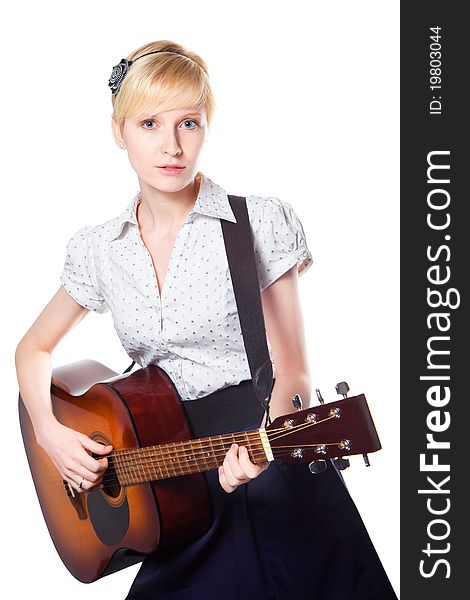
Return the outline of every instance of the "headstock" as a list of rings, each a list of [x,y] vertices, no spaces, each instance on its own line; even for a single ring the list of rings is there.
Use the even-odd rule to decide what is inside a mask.
[[[382,449],[364,394],[348,397],[349,387],[345,381],[336,385],[336,392],[343,398],[333,402],[325,403],[318,388],[316,392],[320,404],[303,410],[301,397],[297,394],[291,399],[297,412],[276,418],[266,429],[274,457],[280,459],[283,463],[310,462],[309,467],[312,473],[321,473],[326,467],[326,459],[332,459],[337,469],[341,470],[349,466],[349,461],[343,457],[352,455],[363,454],[366,466],[369,466],[367,454]]]

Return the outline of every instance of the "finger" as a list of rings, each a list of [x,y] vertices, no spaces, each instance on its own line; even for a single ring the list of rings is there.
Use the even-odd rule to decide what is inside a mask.
[[[94,453],[101,455],[108,454],[113,449],[113,445],[104,445],[100,443],[93,440],[84,434],[80,439],[83,446],[88,450]]]
[[[108,462],[106,458],[104,458],[97,460],[92,457],[82,448],[80,452],[75,455],[75,463],[93,473],[99,474],[105,471],[108,467]]]
[[[82,484],[81,492],[92,492],[103,488],[103,484],[101,482],[97,483],[89,482],[88,480],[84,480]]]
[[[226,480],[230,486],[237,486],[245,482],[245,478],[242,470],[238,463],[238,459],[234,459],[232,457],[226,456],[222,465],[224,470]],[[237,460],[237,464],[232,464],[233,460]]]
[[[104,471],[108,468],[108,461],[106,457],[101,458],[97,459],[93,458],[86,450],[92,451],[85,444],[83,438],[81,441],[81,447],[79,451],[75,454],[75,459],[79,462],[86,468],[91,471],[96,473]],[[112,448],[112,446],[107,446],[108,448]],[[91,442],[95,443],[92,439]]]
[[[66,475],[79,483],[84,479],[85,479],[92,483],[96,483],[102,479],[102,475],[100,472],[99,474],[77,465],[71,469],[66,471]]]
[[[93,491],[96,489],[102,488],[104,486],[101,484],[96,484],[89,482],[83,478],[79,478],[79,482],[77,477],[69,477],[64,474],[63,480],[67,482],[72,487],[75,492],[80,493],[91,491]]]
[[[239,449],[238,445],[233,444],[227,453],[223,465],[227,472],[228,480],[232,484],[237,482],[239,480],[241,481],[246,479],[246,475],[243,468],[240,464],[238,453]]]
[[[219,482],[222,488],[228,493],[229,493],[233,492],[236,488],[236,486],[231,486],[227,481],[225,472],[224,468],[221,464],[218,469],[219,477]]]
[[[237,457],[235,467],[231,460],[233,460],[229,457],[227,457],[223,464],[224,469],[227,482],[232,486],[237,487],[242,484],[247,483],[251,479],[244,471],[241,467]]]
[[[86,478],[81,478],[78,484],[80,494],[81,493],[86,492],[90,490],[90,489],[93,484],[89,482]]]
[[[248,451],[247,451],[246,447],[242,446],[239,449],[239,463],[245,474],[247,476],[252,479],[256,477],[261,473],[263,469],[258,465],[251,462]]]

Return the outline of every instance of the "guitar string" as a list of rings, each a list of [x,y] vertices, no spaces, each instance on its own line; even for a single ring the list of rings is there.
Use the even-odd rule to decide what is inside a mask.
[[[293,426],[289,428],[283,427],[272,429],[267,429],[265,430],[269,438],[273,439],[277,439],[274,435],[278,432],[284,435],[289,435],[296,429],[317,425],[334,417],[330,417],[330,416],[320,421],[302,423]],[[200,443],[213,440],[217,438],[229,438],[234,435],[246,435],[244,434],[259,436],[259,429],[226,434],[222,434],[219,436],[214,436],[185,440],[181,441],[184,442],[198,442]],[[138,447],[136,448],[131,448],[119,450],[120,456],[124,456],[127,454],[131,454],[143,448]],[[163,444],[159,445],[155,445],[146,447],[147,450],[156,449],[167,444]],[[180,442],[174,442],[177,443],[182,443]]]
[[[259,436],[258,430],[251,432],[239,432],[222,436],[215,436],[211,438],[201,438],[194,440],[187,440],[170,444],[164,444],[152,447],[128,449],[126,453],[119,451],[109,454],[108,456],[115,459],[118,466],[130,468],[133,466],[143,466],[142,462],[138,459],[143,458],[147,464],[154,464],[156,462],[148,459],[164,460],[163,465],[167,459],[177,459],[181,458],[186,460],[190,457],[193,459],[200,457],[206,460],[209,452],[209,458],[213,453],[215,445],[221,446],[224,453],[229,449],[225,447],[225,442],[230,443],[237,443],[250,446],[250,450],[255,451],[259,447],[264,450],[262,442]],[[303,428],[304,424],[289,429],[286,434],[291,434],[294,429]],[[209,439],[209,445],[203,446],[201,442],[207,439]],[[245,437],[254,438],[254,441],[246,440]],[[307,423],[308,427],[316,423]],[[196,449],[194,446],[195,441],[197,445]],[[148,449],[152,449],[151,453]]]
[[[135,459],[135,455],[145,451],[147,457],[152,455],[152,452],[162,452],[164,448],[171,450],[176,450],[170,447],[174,444],[182,445],[187,444],[191,445],[195,443],[200,444],[198,450],[204,452],[206,448],[210,450],[214,443],[219,443],[225,441],[230,442],[232,437],[247,436],[254,437],[261,444],[259,430],[246,431],[202,438],[198,438],[145,447],[130,448],[116,451],[105,456],[113,457],[117,455],[120,460],[131,461]],[[284,427],[266,431],[268,438],[274,440],[302,429],[320,424],[336,417],[328,417],[320,421],[303,423],[293,426],[287,429]],[[204,443],[209,444],[204,447],[201,445]],[[232,443],[235,443],[232,439]]]
[[[221,453],[212,454],[211,461],[216,461],[216,465],[209,465],[210,460],[204,459],[204,463],[196,459],[192,459],[185,464],[176,464],[167,462],[159,463],[152,462],[148,463],[143,462],[136,465],[131,465],[130,473],[121,472],[122,479],[117,481],[115,477],[109,477],[108,470],[102,480],[103,484],[112,482],[116,485],[125,485],[128,478],[140,480],[135,483],[168,478],[170,477],[200,472],[200,470],[194,470],[194,466],[202,467],[202,471],[215,469],[222,461],[218,462],[217,459],[223,459],[225,456],[225,450]],[[274,448],[275,458],[292,455],[290,448],[295,448],[299,445],[285,445]],[[303,444],[303,448],[307,447],[314,448],[320,445],[329,446],[339,446],[342,441],[331,442],[311,444]],[[253,453],[254,459],[266,459],[264,450],[257,454]],[[148,473],[152,468],[155,472],[155,479],[152,472]],[[156,473],[156,469],[160,469],[160,476]],[[134,466],[139,467],[137,471],[133,471]],[[140,481],[142,475],[146,478]],[[165,476],[164,469],[167,472]]]
[[[125,487],[142,483],[147,483],[153,481],[158,481],[163,479],[167,479],[178,476],[201,473],[201,472],[213,470],[218,467],[218,464],[214,466],[205,465],[203,469],[199,471],[194,471],[188,466],[190,470],[186,471],[181,469],[179,473],[169,473],[170,469],[167,469],[167,474],[160,472],[160,474],[156,473],[152,474],[146,473],[144,480],[141,480],[141,473],[130,473],[130,479],[137,481],[128,481],[129,477],[124,476],[123,480],[109,479],[103,478],[103,484],[107,483],[113,486]],[[292,456],[291,450],[286,448],[297,447],[294,445],[290,447],[285,447],[285,450],[276,452],[276,458],[287,456]],[[329,443],[323,445],[337,445],[341,442]],[[322,460],[321,455],[316,460]],[[316,444],[311,446],[316,448]],[[172,467],[171,470],[176,471]]]
[[[144,462],[134,465],[130,465],[129,473],[125,473],[122,469],[118,469],[124,478],[128,476],[134,477],[144,475],[148,477],[149,473],[144,472],[158,469],[160,469],[162,476],[165,469],[169,476],[176,475],[189,474],[196,471],[192,470],[195,466],[202,467],[206,470],[210,470],[217,467],[219,463],[217,459],[221,459],[220,464],[225,456],[225,449],[222,449],[222,452],[213,453],[211,457],[202,460],[195,458],[191,458],[184,464],[179,464],[157,461],[152,461]],[[255,459],[267,459],[263,448],[261,451],[253,452],[252,455]],[[116,482],[115,478],[109,475],[111,471],[107,470],[102,482],[107,484],[111,481]],[[280,456],[289,455],[290,451],[284,451],[276,448],[276,457]],[[217,465],[208,465],[215,460]],[[137,470],[133,469],[137,466]],[[173,471],[172,475],[169,471]]]
[[[148,466],[168,466],[173,469],[175,465],[174,460],[185,460],[189,466],[189,461],[196,461],[201,460],[205,461],[225,455],[230,446],[226,446],[223,440],[217,440],[205,449],[192,447],[187,445],[188,441],[182,442],[177,442],[173,445],[164,445],[164,449],[158,453],[137,452],[144,449],[135,449],[136,451],[133,458],[128,457],[125,461],[121,461],[119,453],[113,453],[107,456],[113,459],[112,465],[116,464],[119,470],[130,469]],[[244,435],[243,439],[239,439],[238,444],[247,446],[253,455],[258,451],[259,457],[265,456],[264,447],[258,436],[254,441],[247,441]],[[110,465],[105,473],[117,470]],[[229,438],[226,442],[233,443],[233,438]]]
[[[196,440],[188,440],[168,445],[155,446],[150,448],[159,448],[160,456],[154,453],[143,453],[141,448],[128,449],[125,461],[122,450],[107,456],[114,457],[116,463],[121,472],[126,468],[130,472],[135,467],[145,472],[145,468],[164,467],[167,471],[185,468],[192,468],[188,461],[197,462],[201,458],[207,463],[208,458],[213,459],[222,458],[227,450],[224,446],[224,441],[233,442],[235,437],[256,436],[256,445],[261,446],[262,452],[260,457],[266,456],[259,435],[259,431],[255,430],[251,432],[240,432],[207,438],[200,438]],[[295,431],[316,425],[336,417],[331,416],[321,421],[302,423],[288,429],[280,428],[275,431],[283,431],[277,435],[269,435],[270,439],[277,439],[286,435],[290,435]],[[191,446],[195,441],[199,443],[208,438],[212,444],[204,449],[200,447],[196,450]],[[175,462],[167,462],[186,458],[186,465],[175,465]],[[222,444],[222,448],[218,448],[222,453],[214,453],[214,443]],[[105,473],[112,473],[113,469],[111,465]],[[164,457],[162,446],[166,449]],[[251,447],[254,456],[255,449]],[[144,462],[138,459],[144,457]],[[336,444],[323,444],[327,446]],[[247,443],[244,438],[242,442]],[[182,449],[183,453],[177,451]],[[268,434],[274,433],[271,430]],[[319,446],[320,442],[314,445]],[[184,445],[189,444],[189,448]],[[188,450],[191,454],[187,454]]]
[[[253,446],[263,447],[263,444],[257,431],[250,435],[251,432],[239,432],[224,436],[210,438],[209,444],[202,445],[202,441],[209,438],[201,438],[186,440],[154,446],[139,448],[126,449],[125,451],[118,450],[105,456],[116,460],[124,466],[132,464],[142,456],[146,459],[153,458],[176,458],[179,456],[185,456],[188,451],[193,455],[198,455],[205,456],[208,452],[212,452],[216,446],[235,443],[242,445],[249,445],[253,450]]]
[[[170,451],[176,449],[168,447],[174,444],[192,444],[196,443],[200,445],[199,451],[205,452],[206,448],[210,450],[214,443],[219,443],[224,440],[225,441],[234,443],[233,437],[246,436],[254,437],[259,442],[259,430],[238,432],[205,438],[200,438],[180,441],[167,444],[163,444],[141,448],[128,448],[106,455],[111,457],[118,456],[121,462],[132,463],[137,455],[145,451],[146,453],[145,457],[156,456],[155,452],[162,452],[164,447]],[[266,430],[267,435],[269,440],[276,440],[280,438],[306,428],[315,426],[335,418],[335,416],[330,416],[320,421],[301,423],[287,429],[284,427],[272,430]],[[203,443],[209,444],[204,448]]]
[[[184,440],[174,443],[179,443],[204,442],[212,440],[219,438],[225,438],[229,439],[230,436],[239,435],[243,435],[247,434],[252,435],[259,436],[259,431],[257,428],[256,430],[228,433],[230,434],[222,434],[218,436],[211,436],[207,437]],[[134,453],[137,450],[143,450],[139,447],[134,448],[129,448],[116,451],[123,456]],[[146,449],[156,449],[167,444],[162,444],[154,445],[146,447]],[[283,426],[282,428],[270,429],[269,432],[284,431],[286,430]]]
[[[208,452],[212,454],[215,444],[224,446],[224,442],[231,443],[238,443],[234,441],[241,436],[255,438],[254,442],[247,441],[246,439],[242,439],[240,445],[251,445],[263,446],[258,430],[253,432],[239,432],[232,434],[221,436],[215,436],[211,438],[200,438],[193,440],[186,440],[152,447],[128,449],[124,452],[118,451],[107,456],[115,457],[122,466],[129,466],[137,462],[142,455],[148,462],[148,459],[183,458],[187,456],[186,452],[190,452],[192,457],[200,456],[204,458]],[[317,425],[336,417],[329,417],[321,421],[302,423],[287,430],[283,428],[281,434],[273,435],[268,431],[268,436],[269,440],[275,440],[303,429]],[[209,439],[209,445],[202,446],[202,442]],[[194,447],[195,442],[199,447]]]

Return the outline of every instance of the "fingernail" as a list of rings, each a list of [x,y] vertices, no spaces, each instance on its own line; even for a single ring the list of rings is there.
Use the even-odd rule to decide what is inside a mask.
[[[244,453],[246,452],[246,448],[243,446],[241,446],[240,449],[241,452]]]

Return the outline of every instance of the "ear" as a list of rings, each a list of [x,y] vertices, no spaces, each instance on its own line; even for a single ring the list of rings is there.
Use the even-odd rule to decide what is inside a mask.
[[[122,148],[122,147],[126,147],[126,145],[125,141],[121,132],[121,129],[119,125],[115,119],[113,115],[111,118],[111,124],[113,136],[117,145]]]

